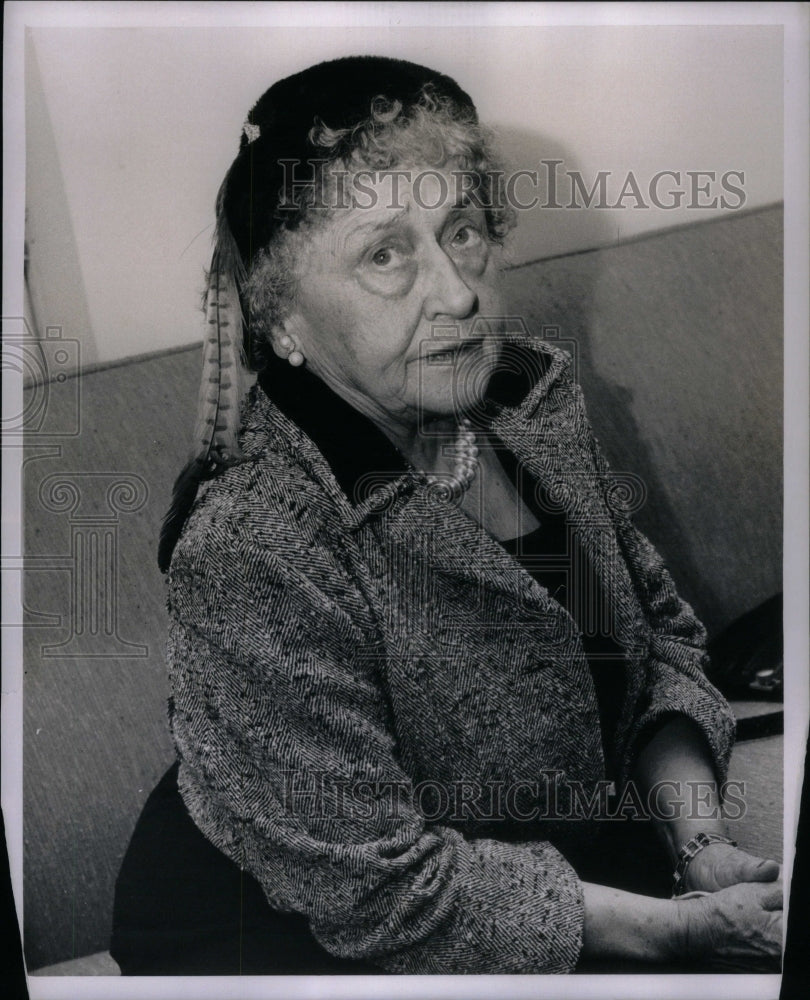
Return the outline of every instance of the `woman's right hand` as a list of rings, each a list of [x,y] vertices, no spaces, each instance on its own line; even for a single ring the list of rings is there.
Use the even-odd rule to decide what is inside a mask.
[[[740,883],[697,898],[684,898],[677,901],[682,932],[679,950],[683,959],[704,961],[719,969],[770,972],[779,972],[782,947],[782,915],[783,905],[782,880],[768,883]]]

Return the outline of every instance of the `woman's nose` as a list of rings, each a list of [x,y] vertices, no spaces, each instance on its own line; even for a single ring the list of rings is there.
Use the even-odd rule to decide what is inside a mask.
[[[466,282],[453,261],[441,248],[437,247],[431,255],[428,292],[425,299],[424,308],[425,318],[430,321],[445,317],[462,320],[472,315],[478,310],[478,296]]]

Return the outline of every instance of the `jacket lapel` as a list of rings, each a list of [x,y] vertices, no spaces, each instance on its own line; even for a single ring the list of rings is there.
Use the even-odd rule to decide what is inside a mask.
[[[454,505],[437,500],[417,475],[403,467],[394,450],[373,427],[363,430],[372,440],[356,451],[365,458],[371,445],[377,468],[391,469],[382,482],[377,473],[368,484],[344,458],[347,421],[365,421],[313,378],[311,386],[297,384],[280,394],[283,416],[260,389],[257,397],[259,428],[277,438],[276,447],[292,447],[292,451],[323,483],[346,517],[351,530],[359,530],[370,521],[384,518],[390,539],[401,548],[402,557],[423,563],[427,569],[503,593],[537,616],[551,615],[572,625],[572,618],[485,530]],[[615,637],[628,648],[644,643],[643,619],[626,565],[620,553],[605,498],[607,485],[597,468],[580,389],[570,376],[571,357],[533,337],[510,337],[510,360],[492,400],[490,429],[544,489],[548,498],[568,515],[582,553],[599,576],[605,596],[615,616]],[[333,444],[324,427],[340,426],[339,442]],[[335,469],[342,472],[340,484],[335,479]],[[307,434],[297,424],[305,423]],[[274,395],[282,390],[277,382]]]
[[[611,628],[618,641],[628,649],[637,649],[646,645],[647,637],[643,616],[627,565],[620,549],[609,504],[622,502],[611,473],[599,469],[580,387],[571,379],[569,359],[564,355],[561,365],[553,371],[550,384],[529,396],[520,407],[502,410],[494,422],[495,432],[513,452],[526,470],[542,486],[549,501],[564,511],[572,528],[577,545],[599,578],[611,618]]]
[[[551,366],[518,407],[499,406],[491,425],[491,432],[515,455],[524,470],[543,487],[546,497],[566,513],[580,551],[599,578],[612,619],[611,627],[617,640],[629,651],[646,645],[645,629],[635,590],[619,546],[608,506],[606,474],[598,472],[580,389],[570,377],[570,359],[561,352],[553,351]],[[452,504],[438,502],[430,494],[429,487],[419,484],[389,510],[389,528],[397,542],[426,563],[430,570],[504,593],[530,613],[572,620],[566,611],[479,525]],[[529,345],[530,350],[546,349],[540,345]]]

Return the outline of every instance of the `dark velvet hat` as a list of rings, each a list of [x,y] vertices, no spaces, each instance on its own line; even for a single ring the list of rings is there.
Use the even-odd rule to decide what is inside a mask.
[[[472,121],[477,121],[474,104],[468,94],[450,77],[414,63],[392,58],[372,56],[352,56],[318,64],[273,84],[251,109],[241,136],[239,152],[227,176],[220,205],[244,264],[248,266],[254,254],[268,243],[278,225],[296,226],[297,214],[284,207],[294,203],[292,185],[312,177],[311,163],[323,159],[323,152],[310,142],[309,133],[318,121],[335,131],[352,129],[369,117],[373,101],[379,97],[401,104],[405,113],[417,102],[427,86],[436,96],[450,99]],[[335,151],[338,157],[350,151],[348,141],[345,149]]]

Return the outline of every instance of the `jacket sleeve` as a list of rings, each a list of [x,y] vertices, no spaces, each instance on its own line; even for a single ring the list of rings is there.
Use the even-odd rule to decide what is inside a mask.
[[[174,556],[169,578],[171,714],[173,734],[181,761],[180,788],[193,819],[209,840],[257,878],[272,906],[305,914],[318,941],[333,955],[368,960],[388,971],[404,973],[527,973],[571,971],[581,948],[583,909],[581,885],[571,867],[550,843],[509,844],[489,839],[465,839],[456,828],[427,824],[413,803],[411,783],[398,763],[388,704],[377,671],[379,653],[357,611],[362,599],[342,565],[327,566],[324,549],[289,557],[237,535],[224,521],[188,527]]]
[[[587,434],[619,545],[649,630],[649,650],[644,669],[644,677],[634,705],[632,719],[622,741],[623,777],[629,776],[638,753],[650,735],[670,717],[678,715],[690,718],[701,730],[711,754],[718,781],[722,783],[726,777],[735,734],[735,720],[729,704],[705,676],[709,658],[706,649],[706,631],[690,606],[679,597],[674,582],[660,555],[646,536],[636,528],[621,500],[621,491],[613,489],[613,480],[607,463],[585,417],[582,407],[582,431]]]
[[[618,536],[651,629],[649,650],[643,687],[635,706],[633,721],[626,739],[626,755],[628,772],[647,737],[672,715],[686,716],[699,726],[710,751],[718,781],[722,783],[726,779],[735,733],[735,720],[729,704],[707,678],[705,671],[709,661],[705,646],[706,632],[689,605],[679,597],[671,577],[660,556],[646,537],[634,527],[629,518],[619,517],[617,521]]]

